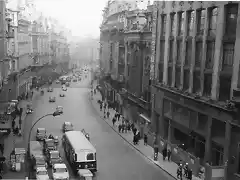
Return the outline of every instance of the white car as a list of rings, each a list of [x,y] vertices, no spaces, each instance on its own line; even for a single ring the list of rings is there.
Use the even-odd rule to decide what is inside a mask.
[[[63,91],[67,91],[67,87],[65,86],[63,86],[62,89]]]
[[[46,168],[44,167],[37,167],[36,170],[36,179],[39,180],[49,180],[48,172]]]
[[[61,106],[57,106],[56,111],[60,113],[63,113],[63,107]]]
[[[60,180],[64,179],[69,180],[69,173],[67,168],[65,164],[61,163],[57,164],[55,164],[52,166],[53,180]]]

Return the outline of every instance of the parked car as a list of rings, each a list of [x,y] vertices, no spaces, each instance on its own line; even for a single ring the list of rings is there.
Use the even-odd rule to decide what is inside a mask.
[[[53,92],[53,88],[51,87],[50,86],[47,90],[47,92]]]
[[[46,129],[44,128],[37,128],[36,136],[36,140],[38,141],[42,141],[47,137],[46,133]]]
[[[49,96],[49,102],[56,102],[56,98],[51,96],[50,98]]]

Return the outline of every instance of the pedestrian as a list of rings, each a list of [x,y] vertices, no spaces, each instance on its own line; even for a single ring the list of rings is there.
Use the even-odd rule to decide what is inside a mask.
[[[144,134],[144,145],[147,145],[148,139],[148,138],[147,134]]]
[[[136,135],[137,140],[136,138],[137,143],[138,145],[141,135],[140,137],[140,132],[138,131]]]
[[[124,133],[125,127],[125,123],[122,123],[122,133]]]
[[[102,111],[102,104],[100,104],[100,111]]]
[[[119,113],[117,114],[118,122],[120,120],[121,114]]]
[[[192,169],[190,169],[188,170],[188,174],[187,178],[188,180],[192,180]]]
[[[165,146],[163,150],[162,151],[163,159],[165,162],[165,160],[167,156],[167,148]]]
[[[108,112],[107,110],[107,118],[109,118],[110,114],[109,110]]]
[[[171,154],[172,153],[170,147],[167,152],[168,161],[170,162]]]
[[[133,135],[133,144],[136,145],[137,143],[137,136],[135,135]]]
[[[120,123],[118,126],[119,133],[121,133],[121,131],[122,127]]]
[[[184,176],[187,177],[188,177],[188,172],[189,170],[188,163],[186,163],[183,168],[184,170]]]
[[[116,120],[116,118],[114,116],[112,120],[113,126],[115,126]]]
[[[106,110],[107,104],[105,102],[104,106],[104,110]]]
[[[182,180],[182,163],[177,169],[177,178]]]
[[[15,120],[12,120],[12,129],[14,132],[15,124]]]
[[[134,127],[133,131],[132,129],[134,135],[136,135],[137,131],[138,130]]]

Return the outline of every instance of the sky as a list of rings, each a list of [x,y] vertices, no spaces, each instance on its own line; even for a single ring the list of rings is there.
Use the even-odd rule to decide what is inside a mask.
[[[75,36],[84,37],[88,36],[93,37],[98,37],[100,32],[99,29],[102,19],[102,11],[104,8],[106,4],[107,0],[35,0],[36,4],[36,8],[40,11],[42,11],[44,15],[50,16],[57,19],[61,24],[72,30],[72,35]]]

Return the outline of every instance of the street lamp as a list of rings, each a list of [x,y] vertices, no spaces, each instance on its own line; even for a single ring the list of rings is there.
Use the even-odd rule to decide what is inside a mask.
[[[58,116],[62,114],[62,112],[58,111],[56,111],[52,113],[49,113],[39,118],[31,127],[30,132],[29,130],[28,143],[28,150],[27,151],[29,156],[30,151],[29,153],[30,143],[31,133],[33,129],[38,122],[44,118],[48,116],[54,116],[52,117]],[[30,174],[30,169],[29,172],[28,177]],[[26,165],[28,164],[27,162]]]

